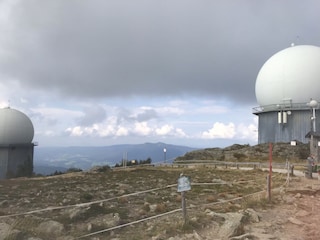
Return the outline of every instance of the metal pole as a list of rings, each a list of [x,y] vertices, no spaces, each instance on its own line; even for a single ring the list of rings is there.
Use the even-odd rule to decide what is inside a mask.
[[[271,201],[271,187],[272,171],[272,143],[269,143],[269,174],[268,178],[269,176],[268,181],[268,200]]]
[[[316,121],[315,108],[313,108],[313,131],[316,132]]]
[[[312,154],[315,158],[315,159],[318,163],[318,139],[316,136],[316,108],[320,107],[319,106],[319,103],[311,98],[309,103],[308,104],[312,109],[312,118],[311,116],[312,124],[312,128],[310,132],[311,133],[310,140],[310,154]]]
[[[182,209],[184,221],[185,225],[187,222],[187,213],[186,206],[185,195],[185,191],[182,191],[181,194],[181,199]]]
[[[312,137],[313,153],[313,154],[315,158],[316,163],[320,162],[319,161],[318,144],[318,139],[313,137]],[[314,107],[313,109],[313,129],[315,135],[316,133],[316,111]]]

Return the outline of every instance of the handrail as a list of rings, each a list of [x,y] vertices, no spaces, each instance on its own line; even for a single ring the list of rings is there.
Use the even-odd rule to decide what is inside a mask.
[[[287,103],[275,104],[266,105],[255,107],[252,110],[254,114],[257,113],[273,111],[280,111],[299,110],[306,110],[310,109],[310,106],[306,103],[299,103],[285,102]]]

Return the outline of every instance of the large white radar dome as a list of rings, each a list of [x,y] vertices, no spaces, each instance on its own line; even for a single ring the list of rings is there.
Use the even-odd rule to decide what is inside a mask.
[[[31,143],[33,139],[34,135],[34,128],[32,123],[30,119],[23,113],[17,110],[9,108],[0,109],[0,144],[20,144]]]
[[[309,103],[311,98],[319,100],[320,96],[320,48],[315,46],[307,45],[299,45],[297,46],[289,47],[273,55],[262,67],[256,79],[255,91],[258,104],[261,106],[276,104],[281,104],[289,101],[293,103]]]

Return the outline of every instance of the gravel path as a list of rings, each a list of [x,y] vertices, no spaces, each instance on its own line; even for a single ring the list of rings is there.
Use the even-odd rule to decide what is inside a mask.
[[[320,239],[320,182],[317,177],[310,179],[296,175],[296,177],[291,178],[289,186],[284,193],[274,197],[279,204],[270,209],[259,212],[262,221],[247,226],[247,232],[251,232],[258,238],[251,238],[254,239],[260,239],[303,240],[316,240]]]

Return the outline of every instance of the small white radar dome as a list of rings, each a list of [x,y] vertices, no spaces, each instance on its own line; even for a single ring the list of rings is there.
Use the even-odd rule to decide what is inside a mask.
[[[308,104],[309,106],[313,108],[317,108],[318,106],[318,102],[315,100],[311,100]]]
[[[9,108],[0,109],[0,144],[22,144],[31,143],[33,139],[34,135],[34,128],[32,123],[30,119],[23,113],[17,110]]]
[[[311,98],[319,100],[320,94],[320,48],[316,46],[306,45],[297,45],[285,49],[275,54],[269,59],[265,63],[260,70],[256,79],[255,92],[257,101],[260,106],[263,106],[275,104],[280,104],[286,101],[290,101],[293,103],[309,103]]]

